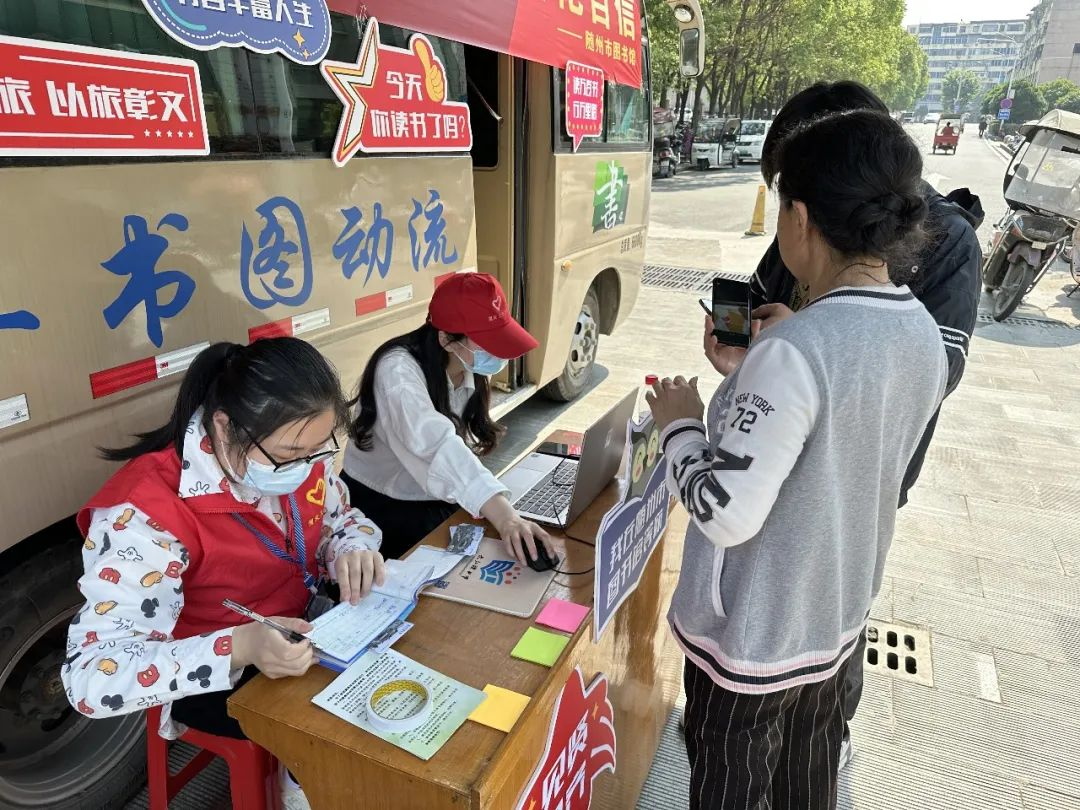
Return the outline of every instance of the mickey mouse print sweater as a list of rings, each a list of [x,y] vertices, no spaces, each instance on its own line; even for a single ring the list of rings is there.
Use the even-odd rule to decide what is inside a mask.
[[[132,501],[91,509],[83,550],[84,574],[77,585],[86,603],[71,622],[61,675],[70,703],[85,715],[99,719],[164,704],[160,734],[171,739],[184,731],[170,719],[169,703],[187,696],[233,688],[243,670],[231,668],[232,626],[247,621],[224,610],[215,621],[195,612],[212,606],[195,604],[194,592],[205,592],[207,580],[234,596],[230,588],[253,578],[252,570],[217,564],[212,554],[187,548],[174,533]],[[213,499],[222,506],[202,514],[232,524],[232,512],[246,515],[247,522],[277,528],[277,537],[288,536],[287,499],[268,497],[240,484],[229,482],[211,449],[199,411],[190,422],[181,461],[170,448],[180,483],[172,494],[183,505]],[[318,540],[305,551],[311,573],[332,578],[337,557],[350,551],[379,548],[382,532],[349,504],[347,488],[327,465],[309,504],[300,494],[312,525],[308,533]],[[294,566],[276,559],[241,527],[238,535],[252,554],[261,555],[290,574]],[[182,625],[199,622],[198,632],[181,632]],[[299,586],[301,613],[306,595],[302,582]]]
[[[660,439],[669,462],[669,487],[691,514],[680,575],[668,621],[683,652],[725,689],[746,693],[774,692],[831,677],[846,660],[864,626],[893,534],[898,496],[911,454],[945,393],[947,362],[935,322],[908,288],[890,286],[838,288],[761,334],[738,369],[721,384],[708,407],[707,423],[682,419],[668,425]]]

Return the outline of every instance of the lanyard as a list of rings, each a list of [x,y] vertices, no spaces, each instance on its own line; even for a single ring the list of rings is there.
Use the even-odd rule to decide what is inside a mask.
[[[260,540],[263,545],[277,558],[297,565],[303,574],[305,586],[310,590],[315,588],[317,580],[307,569],[307,558],[303,532],[303,526],[295,493],[287,496],[291,520],[291,528],[294,545],[298,553],[298,558],[283,551],[276,545],[261,531],[241,515],[234,513],[233,517]]]

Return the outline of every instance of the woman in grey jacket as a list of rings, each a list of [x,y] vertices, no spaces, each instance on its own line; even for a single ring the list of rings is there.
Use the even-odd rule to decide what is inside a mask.
[[[649,397],[669,463],[669,485],[691,515],[680,579],[668,617],[686,659],[686,738],[691,764],[691,808],[833,808],[843,721],[839,695],[847,660],[865,623],[892,538],[898,498],[908,460],[944,393],[947,363],[935,322],[891,268],[889,259],[916,248],[927,207],[920,193],[921,157],[915,144],[887,114],[858,111],[831,115],[798,128],[783,141],[778,158],[778,239],[783,262],[808,290],[811,303],[796,313],[777,303],[754,310],[763,327],[739,368],[719,386],[706,415],[694,381],[664,379]]]

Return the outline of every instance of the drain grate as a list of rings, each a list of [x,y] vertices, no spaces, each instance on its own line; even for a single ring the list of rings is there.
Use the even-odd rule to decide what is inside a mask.
[[[871,620],[867,626],[866,667],[870,669],[895,678],[933,687],[933,671],[929,629],[912,625],[888,623]]]
[[[647,287],[694,292],[702,294],[711,294],[713,279],[718,278],[731,280],[748,281],[750,276],[743,274],[656,265],[645,265],[642,274],[642,284]]]
[[[1080,328],[1058,320],[1053,319],[1033,318],[1012,316],[999,323],[1010,325],[1033,327],[1044,329],[1057,328],[1075,329]],[[989,313],[979,312],[977,318],[980,323],[985,323],[990,324],[997,323]]]

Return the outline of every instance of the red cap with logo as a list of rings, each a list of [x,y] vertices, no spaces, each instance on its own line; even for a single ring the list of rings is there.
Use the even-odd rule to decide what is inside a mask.
[[[429,320],[434,327],[447,333],[464,334],[484,350],[501,359],[516,358],[537,347],[539,342],[511,317],[502,287],[492,275],[477,272],[456,273],[442,282],[435,290],[429,304]]]

